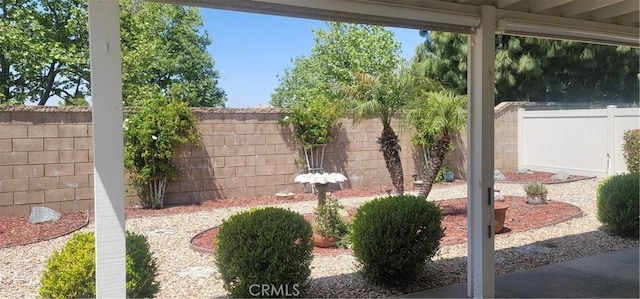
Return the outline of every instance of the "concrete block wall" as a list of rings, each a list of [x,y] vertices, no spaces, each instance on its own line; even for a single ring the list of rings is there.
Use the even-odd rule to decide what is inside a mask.
[[[494,168],[502,171],[513,171],[517,170],[518,164],[518,127],[517,110],[522,107],[522,103],[516,102],[503,102],[496,106],[494,110],[495,115],[494,122],[495,135],[494,152]]]
[[[184,176],[178,181],[170,183],[167,190],[166,203],[196,202],[208,199],[240,198],[274,194],[280,192],[304,192],[304,186],[293,181],[297,174],[306,173],[306,166],[301,147],[294,142],[291,130],[277,125],[281,115],[277,109],[224,109],[194,108],[194,112],[200,121],[199,129],[202,136],[202,149],[187,149],[180,154],[180,164]],[[325,149],[324,170],[330,172],[340,172],[347,176],[348,181],[334,188],[356,188],[392,184],[376,142],[383,128],[376,119],[366,120],[357,126],[353,126],[351,119],[340,119],[341,126],[334,131],[335,138]],[[405,134],[399,136],[402,148],[401,157],[406,177],[410,178],[414,170],[409,137]],[[131,196],[129,202],[135,202],[135,197]]]
[[[27,215],[33,205],[44,205],[63,212],[93,208],[93,150],[91,112],[88,107],[66,107],[0,106],[0,216]],[[270,108],[248,109],[193,108],[194,112],[200,121],[199,130],[202,136],[202,145],[198,148],[181,149],[178,160],[184,176],[168,185],[166,203],[188,203],[211,199],[239,198],[274,194],[281,191],[304,192],[303,185],[293,182],[295,175],[305,172],[304,156],[300,155],[300,147],[294,144],[291,131],[276,124],[280,116],[279,110]],[[356,188],[385,185],[392,185],[377,143],[382,127],[377,119],[366,120],[355,127],[349,118],[340,119],[341,126],[335,130],[335,139],[325,148],[324,171],[342,173],[350,179],[337,188]],[[518,105],[505,104],[507,108],[496,107],[496,168],[503,170],[516,169],[517,158],[517,129],[512,132],[510,126],[517,127],[510,118],[516,116]],[[406,186],[411,186],[413,173],[418,173],[413,150],[410,143],[410,132],[397,130],[402,149],[401,156]],[[466,135],[463,130],[456,140],[456,150],[451,161],[458,177],[465,177]],[[128,185],[127,205],[135,205],[138,200]]]
[[[494,146],[494,161],[495,169],[502,171],[513,171],[517,170],[518,160],[518,137],[517,110],[524,106],[535,106],[535,103],[523,102],[502,102],[494,108],[495,117],[494,118],[494,137],[495,141]],[[467,136],[467,130],[463,128],[455,138],[453,142],[455,150],[444,163],[453,169],[456,178],[466,178]]]
[[[0,216],[27,215],[33,205],[46,206],[61,212],[89,209],[93,208],[93,159],[91,113],[86,109],[73,107],[69,108],[4,107],[0,112]]]

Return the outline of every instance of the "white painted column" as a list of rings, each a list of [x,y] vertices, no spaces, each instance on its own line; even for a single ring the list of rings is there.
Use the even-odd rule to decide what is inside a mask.
[[[607,164],[606,175],[609,176],[615,175],[616,167],[616,152],[615,135],[616,137],[615,119],[615,115],[617,106],[613,105],[610,105],[606,107],[607,109],[607,129],[606,133],[607,155]]]
[[[494,151],[494,91],[495,45],[496,14],[495,7],[489,6],[481,6],[481,21],[479,27],[469,36],[468,67],[468,92],[469,96],[468,117],[468,172],[467,176],[468,192],[468,275],[467,280],[469,297],[478,298],[488,298],[495,297],[494,231],[493,189]]]
[[[126,292],[124,199],[124,171],[123,152],[121,60],[119,12],[118,0],[89,0],[90,55],[93,127],[95,220],[96,242],[96,294],[98,298],[126,298]]]

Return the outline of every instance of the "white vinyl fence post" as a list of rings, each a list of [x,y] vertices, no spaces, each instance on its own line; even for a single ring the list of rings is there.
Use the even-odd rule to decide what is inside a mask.
[[[615,149],[616,148],[615,141],[616,130],[615,129],[615,121],[616,105],[608,105],[607,108],[607,128],[606,132],[607,156],[607,166],[606,173],[608,177],[615,174],[616,167],[615,162],[616,161],[615,156],[616,156]]]

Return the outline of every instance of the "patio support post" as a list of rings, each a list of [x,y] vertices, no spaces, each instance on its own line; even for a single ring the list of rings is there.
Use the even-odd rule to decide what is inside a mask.
[[[96,298],[125,298],[126,294],[124,199],[124,166],[123,151],[121,62],[119,11],[118,1],[108,0],[89,0],[88,10],[89,24],[92,116],[93,120],[94,178],[96,253]]]
[[[490,298],[495,296],[494,231],[493,189],[494,151],[494,87],[495,47],[496,13],[495,7],[489,6],[481,6],[481,23],[468,38],[468,93],[469,97],[468,108],[468,139],[467,158],[468,172],[467,176],[468,194],[467,208],[468,212],[468,236],[467,293],[469,297],[478,298]]]

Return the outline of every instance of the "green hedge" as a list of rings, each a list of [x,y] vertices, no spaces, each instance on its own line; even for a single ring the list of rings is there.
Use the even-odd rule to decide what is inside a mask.
[[[441,238],[445,235],[441,223],[443,217],[440,208],[431,202],[427,202],[423,198],[407,195],[379,198],[375,199],[361,206],[353,219],[351,237],[353,253],[356,259],[360,273],[373,283],[393,286],[405,284],[415,280],[422,271],[426,262],[437,252]]]
[[[47,262],[40,281],[39,295],[45,298],[96,298],[95,271],[95,237],[93,233],[79,233],[70,238],[61,251],[54,251]],[[155,280],[157,268],[146,238],[141,235],[127,232],[126,237],[126,293],[128,298],[147,298],[154,297],[159,290],[159,283]]]
[[[639,216],[640,212],[639,208],[640,192],[640,173],[632,173],[630,174],[622,174],[609,177],[600,183],[597,189],[597,213],[598,219],[610,229],[614,233],[621,236],[639,238]]]
[[[216,262],[223,279],[225,289],[229,292],[231,297],[265,297],[302,296],[307,286],[307,280],[311,272],[310,267],[313,246],[311,242],[312,230],[311,225],[299,214],[280,208],[268,207],[235,214],[222,223],[217,234],[217,249],[215,255]],[[269,287],[265,292],[261,289],[265,286]]]

